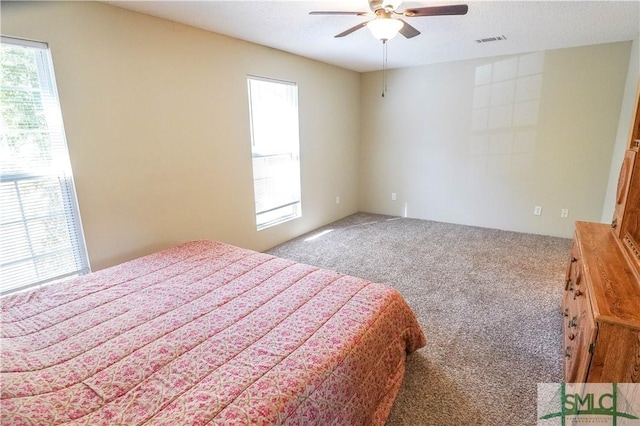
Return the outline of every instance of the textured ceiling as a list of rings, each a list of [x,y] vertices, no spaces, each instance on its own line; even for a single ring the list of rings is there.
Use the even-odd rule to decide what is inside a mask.
[[[635,38],[640,30],[640,0],[630,1],[479,1],[463,2],[404,1],[398,10],[424,6],[465,3],[469,5],[469,12],[463,16],[447,16],[406,18],[407,22],[423,33],[418,37],[406,39],[400,35],[388,42],[388,67],[395,68],[450,61],[628,40]],[[318,10],[369,11],[367,0],[319,1],[226,1],[107,1],[113,5],[278,49],[361,72],[382,69],[382,46],[365,27],[346,37],[337,39],[333,36],[369,18],[357,16],[310,16],[308,12]],[[505,35],[506,41],[478,44],[477,39]]]

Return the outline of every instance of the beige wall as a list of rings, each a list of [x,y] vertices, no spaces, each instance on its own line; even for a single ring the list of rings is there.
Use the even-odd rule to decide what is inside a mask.
[[[612,219],[615,208],[615,200],[620,169],[624,156],[625,151],[628,149],[631,135],[632,123],[640,88],[640,34],[632,43],[629,65],[625,87],[624,96],[622,100],[621,109],[609,177],[601,221],[604,223],[610,223]]]
[[[90,260],[95,270],[190,239],[211,238],[261,251],[319,226],[359,210],[551,235],[570,236],[575,219],[597,221],[606,215],[605,194],[617,177],[616,157],[612,155],[628,105],[631,42],[558,50],[520,56],[489,58],[390,71],[387,97],[380,98],[381,73],[360,74],[256,45],[99,3],[77,2],[1,2],[2,34],[48,42],[51,47]],[[296,81],[299,87],[303,217],[259,232],[255,231],[246,86],[246,74]],[[543,206],[543,216],[532,216],[534,205]],[[570,210],[569,219],[559,218],[562,207]],[[637,40],[631,56],[637,59]]]
[[[2,34],[48,42],[52,53],[81,214],[92,268],[95,270],[187,240],[211,238],[261,251],[357,210],[358,131],[360,74],[288,54],[100,3],[78,2],[9,3],[1,2]],[[250,74],[298,82],[302,175],[303,218],[258,232],[255,228],[246,76]],[[341,205],[334,203],[339,194]]]
[[[362,78],[360,169],[360,210],[478,226],[571,237],[574,220],[599,221],[601,217],[627,73],[631,41],[549,51],[516,56],[489,58],[393,70],[388,74],[388,92],[384,98],[380,97],[381,72],[366,73]],[[569,219],[559,218],[562,208],[569,208]],[[542,206],[542,216],[533,216],[534,206]],[[397,201],[390,200],[392,192],[397,193]]]

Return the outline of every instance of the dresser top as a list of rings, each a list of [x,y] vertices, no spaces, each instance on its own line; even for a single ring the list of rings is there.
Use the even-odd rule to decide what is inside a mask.
[[[623,251],[619,241],[612,232],[609,225],[589,222],[576,222],[576,240],[580,246],[581,259],[585,269],[587,286],[591,296],[591,303],[596,321],[620,324],[635,328],[640,329],[640,282]]]

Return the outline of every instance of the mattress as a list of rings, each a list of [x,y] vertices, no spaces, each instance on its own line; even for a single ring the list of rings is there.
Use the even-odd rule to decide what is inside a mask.
[[[222,424],[355,425],[384,424],[403,379],[406,355],[427,343],[411,309],[396,290],[366,280],[213,241],[194,241],[104,270],[31,291],[5,296],[1,300],[1,425],[151,425]]]

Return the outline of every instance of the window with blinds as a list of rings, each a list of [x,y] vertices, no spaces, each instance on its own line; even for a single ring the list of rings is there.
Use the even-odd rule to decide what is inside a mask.
[[[6,293],[88,272],[89,266],[79,214],[50,53],[47,44],[3,37],[0,46],[0,123],[0,293]]]
[[[299,157],[299,141],[297,87],[295,83],[285,82],[254,77],[248,77],[253,168],[254,189],[257,229],[259,230],[301,216],[300,164]]]

